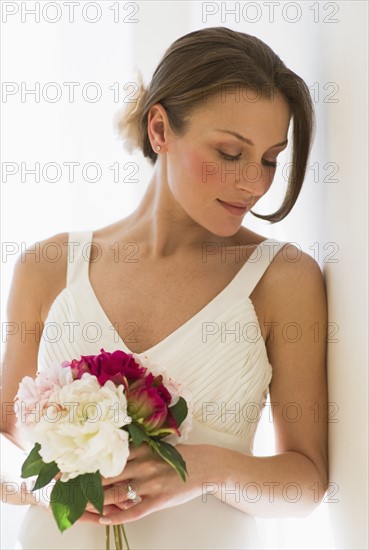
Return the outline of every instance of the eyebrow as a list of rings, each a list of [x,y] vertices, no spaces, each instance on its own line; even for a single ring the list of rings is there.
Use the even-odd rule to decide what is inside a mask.
[[[217,129],[214,131],[219,131],[227,133],[232,135],[241,141],[248,144],[254,147],[254,143],[249,139],[233,131],[222,129]],[[286,145],[288,144],[288,140],[287,139],[284,141],[276,144],[270,147],[270,148],[274,148],[274,147]]]

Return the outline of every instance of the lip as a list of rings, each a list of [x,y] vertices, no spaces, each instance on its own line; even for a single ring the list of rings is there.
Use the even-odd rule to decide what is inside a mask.
[[[250,204],[245,205],[245,204],[240,203],[236,202],[231,202],[233,203],[223,201],[219,199],[217,199],[220,204],[231,213],[239,216],[244,214],[249,210],[250,206]]]

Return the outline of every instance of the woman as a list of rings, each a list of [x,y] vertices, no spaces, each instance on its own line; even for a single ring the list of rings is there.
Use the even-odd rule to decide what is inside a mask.
[[[163,367],[191,390],[193,402],[193,428],[187,440],[178,447],[186,462],[189,476],[185,484],[163,460],[154,457],[146,445],[131,450],[127,466],[117,478],[104,480],[105,494],[103,517],[91,505],[74,526],[60,536],[46,503],[36,495],[20,499],[32,504],[19,533],[18,548],[104,548],[104,526],[124,522],[131,548],[254,548],[259,544],[253,516],[274,517],[307,515],[322,500],[327,482],[326,424],[322,415],[327,400],[324,333],[327,317],[323,277],[316,261],[293,245],[260,236],[241,224],[245,216],[271,187],[279,153],[286,148],[289,127],[292,122],[292,169],[284,202],[272,215],[258,217],[276,223],[288,214],[297,200],[304,178],[313,132],[313,107],[306,84],[286,66],[269,47],[257,38],[221,26],[192,32],[176,40],[165,53],[146,91],[142,85],[137,101],[118,118],[118,126],[128,148],[139,147],[153,165],[152,175],[139,207],[126,218],[99,230],[58,234],[40,243],[41,250],[54,242],[64,251],[60,262],[25,260],[17,262],[8,307],[8,321],[27,327],[57,327],[58,334],[47,338],[22,337],[21,331],[9,337],[4,358],[5,400],[12,401],[21,377],[78,355],[121,349]],[[277,450],[274,456],[256,457],[251,454],[254,434],[269,390]],[[22,446],[10,414],[3,429],[9,438]],[[87,334],[92,322],[100,329],[100,339]]]

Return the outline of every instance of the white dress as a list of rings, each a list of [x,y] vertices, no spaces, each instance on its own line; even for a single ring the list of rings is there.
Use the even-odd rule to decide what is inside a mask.
[[[191,444],[204,443],[228,448],[246,454],[252,454],[253,441],[261,411],[266,399],[272,375],[272,369],[253,304],[249,296],[263,275],[275,255],[287,243],[273,239],[267,239],[257,247],[232,280],[218,295],[190,319],[159,343],[137,356],[164,367],[170,375],[190,389],[194,403],[193,426],[186,443]],[[89,281],[89,259],[93,231],[69,232],[69,242],[74,244],[68,260],[67,285],[54,300],[45,323],[38,354],[38,370],[47,369],[48,365],[99,352],[101,348],[111,352],[117,349],[130,353],[102,308]],[[239,549],[258,548],[260,543],[255,518],[208,494],[172,508],[156,512],[125,526],[131,550],[198,549]],[[29,507],[19,531],[15,548],[26,550],[105,550],[105,527],[88,523],[76,523],[61,535],[52,516],[37,505]]]

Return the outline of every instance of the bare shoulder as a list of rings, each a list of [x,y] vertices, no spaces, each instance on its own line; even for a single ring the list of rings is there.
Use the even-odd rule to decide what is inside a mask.
[[[49,268],[52,269],[52,266],[59,266],[61,258],[68,248],[68,235],[67,231],[62,233],[55,234],[42,240],[33,242],[18,256],[17,263],[19,265],[21,264],[27,266],[29,270],[37,270],[42,271]]]
[[[23,290],[33,301],[34,307],[38,309],[40,319],[44,320],[50,305],[55,298],[66,285],[66,280],[68,253],[68,232],[55,234],[40,241],[37,241],[28,246],[18,257],[14,268],[12,289],[9,297],[8,308],[11,307],[13,295],[18,288],[21,294]]]
[[[296,321],[304,311],[313,310],[310,317],[319,317],[322,324],[326,314],[326,299],[324,278],[319,265],[312,256],[302,251],[300,247],[288,242],[278,250],[250,296],[253,302],[264,333],[264,340],[270,343],[269,335],[275,333],[275,327],[285,326]],[[268,247],[270,255],[274,247]],[[256,237],[262,237],[257,235],[252,239],[256,242]],[[259,243],[266,239],[261,238]]]
[[[275,256],[266,274],[263,289],[266,299],[267,316],[270,326],[274,326],[273,337],[268,339],[268,352],[273,356],[277,348],[284,351],[290,347],[292,342],[296,353],[301,346],[306,345],[305,352],[313,343],[316,350],[318,346],[314,344],[318,337],[320,345],[324,343],[328,315],[326,289],[324,277],[320,267],[314,258],[291,243],[287,243]]]
[[[312,297],[311,293],[319,294],[323,297],[325,294],[325,284],[323,274],[319,265],[313,257],[303,251],[298,247],[291,243],[287,243],[282,248],[275,256],[267,272],[266,284],[271,290],[274,289],[270,297],[272,301],[276,301],[279,305],[282,301],[290,303],[294,296],[298,296],[300,300],[304,298],[311,299]],[[278,292],[274,292],[277,287]]]
[[[268,302],[271,299],[281,300],[290,295],[292,287],[301,294],[303,286],[307,291],[308,285],[324,292],[325,287],[323,275],[319,265],[313,257],[294,244],[287,242],[275,255],[269,267],[262,278],[262,284],[263,294],[270,289],[270,296],[268,296]],[[240,244],[248,246],[259,245],[268,238],[244,228],[242,228],[239,233]],[[278,287],[278,293],[274,292]]]

